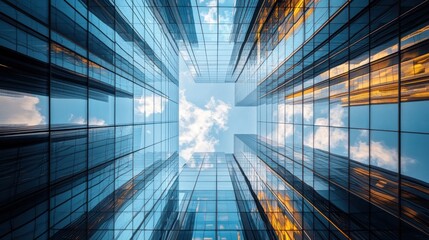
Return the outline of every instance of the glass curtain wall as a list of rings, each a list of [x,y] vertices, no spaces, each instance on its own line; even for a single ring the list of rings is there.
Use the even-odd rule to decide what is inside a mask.
[[[250,144],[254,156],[251,161],[263,161],[266,167],[249,172],[251,177],[256,173],[263,176],[257,181],[268,184],[273,178],[280,178],[272,188],[279,202],[284,200],[280,189],[290,188],[285,206],[293,206],[288,211],[294,216],[291,220],[297,228],[288,229],[291,239],[295,230],[302,230],[300,237],[319,238],[377,238],[386,239],[409,238],[425,238],[429,233],[429,209],[426,205],[429,189],[427,150],[429,137],[428,126],[429,99],[426,56],[429,52],[429,18],[426,10],[429,6],[427,1],[327,1],[297,1],[263,1],[256,23],[259,27],[252,29],[255,38],[249,40],[253,47],[249,55],[241,55],[244,66],[236,86],[253,85],[257,93],[258,118],[256,144]],[[240,100],[251,96],[252,89],[238,89]],[[269,171],[274,176],[264,180]]]
[[[86,238],[103,239],[142,237],[149,238],[156,227],[156,223],[165,217],[161,214],[150,214],[153,209],[162,209],[167,207],[165,199],[169,197],[178,169],[178,49],[171,37],[154,16],[155,12],[146,1],[117,0],[113,1],[57,0],[15,1],[1,0],[0,5],[0,152],[0,183],[0,239]]]

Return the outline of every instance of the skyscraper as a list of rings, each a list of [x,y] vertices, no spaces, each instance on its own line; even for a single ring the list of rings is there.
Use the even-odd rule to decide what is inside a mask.
[[[298,238],[333,239],[341,238],[362,239],[374,238],[385,239],[412,238],[423,239],[429,235],[428,194],[428,175],[429,165],[427,154],[429,121],[428,80],[426,74],[428,49],[428,1],[277,1],[272,4],[263,5],[255,22],[262,24],[254,28],[254,47],[247,56],[241,56],[246,63],[237,81],[252,83],[257,92],[258,125],[257,136],[238,137],[239,144],[253,148],[249,164],[257,164],[249,174],[257,174],[262,182],[284,209],[285,215],[291,224],[289,231],[301,231]],[[251,138],[257,143],[248,144]]]
[[[151,234],[141,230],[147,224],[166,217],[151,212],[166,208],[164,199],[169,197],[178,169],[178,49],[171,36],[154,16],[153,10],[145,1],[80,1],[39,0],[35,1],[0,1],[0,99],[1,157],[0,168],[1,202],[0,239],[88,238],[103,239],[125,239],[133,237],[139,238]]]
[[[19,239],[77,238],[84,239],[427,239],[429,235],[429,13],[429,0],[165,0],[40,0],[34,1],[0,0],[0,239]],[[235,106],[252,107],[257,110],[257,134],[236,134],[234,141],[234,153],[195,153],[183,167],[179,163],[179,126],[179,57],[184,60],[196,83],[235,83]]]

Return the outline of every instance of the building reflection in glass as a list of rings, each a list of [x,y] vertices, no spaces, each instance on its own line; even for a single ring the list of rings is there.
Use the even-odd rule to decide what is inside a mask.
[[[274,186],[266,188],[276,190],[280,181],[289,186],[292,193],[287,197],[275,197],[280,200],[303,202],[298,207],[288,208],[290,213],[297,210],[296,225],[303,237],[318,238],[374,238],[393,239],[410,237],[415,238],[425,238],[428,234],[428,210],[423,203],[427,197],[427,170],[429,166],[424,156],[427,151],[428,102],[427,56],[429,52],[428,17],[420,7],[428,7],[425,1],[402,2],[398,1],[378,1],[369,3],[360,1],[316,1],[300,2],[275,1],[271,4],[264,5],[256,20],[260,27],[251,30],[256,39],[249,39],[255,46],[248,54],[240,56],[244,66],[239,66],[237,82],[258,83],[253,86],[257,94],[250,106],[257,105],[258,117],[257,136],[239,136],[237,142],[244,142],[246,151],[236,147],[235,155],[239,160],[238,151],[253,152],[254,170],[248,174],[258,174],[262,182],[269,186],[272,177],[264,179],[265,174],[274,172],[278,180]],[[241,92],[240,99],[246,99],[246,92],[252,92],[246,89]],[[311,214],[306,218],[306,211],[318,216],[319,224]]]
[[[0,239],[106,239],[161,238],[172,221],[169,213],[176,211],[177,202],[167,200],[175,199],[178,169],[178,47],[169,40],[173,37],[165,30],[148,3],[129,1],[115,4],[111,1],[55,1],[42,0],[33,2],[13,1],[0,1],[0,127],[1,156],[0,165],[0,213]]]
[[[264,202],[259,202],[240,166],[232,154],[218,153],[194,153],[192,157],[184,166],[179,175],[178,200],[178,216],[173,227],[169,232],[169,239],[276,239],[276,235],[267,219],[270,217],[260,212],[264,209]]]

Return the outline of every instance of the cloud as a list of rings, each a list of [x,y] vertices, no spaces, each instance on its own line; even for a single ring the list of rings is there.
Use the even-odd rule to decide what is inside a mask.
[[[216,0],[212,0],[207,3],[208,11],[201,12],[200,14],[202,18],[203,23],[208,24],[210,24],[210,30],[212,31],[216,28],[214,27],[219,27],[219,33],[226,34],[227,34],[231,33],[232,29],[232,25],[230,24],[224,24],[225,23],[232,23],[233,15],[232,11],[225,10],[221,11],[218,15],[218,9],[217,2]],[[218,20],[222,24],[218,25],[217,26]],[[225,39],[221,39],[224,41],[228,40],[227,38]],[[220,1],[218,2],[222,3],[225,1]]]
[[[2,95],[4,96],[0,96],[0,102],[2,106],[0,109],[0,123],[3,124],[14,125],[18,125],[33,126],[43,124],[45,123],[45,116],[42,115],[39,108],[36,105],[40,103],[40,99],[37,97],[24,95],[10,96],[6,96]]]
[[[311,122],[313,118],[313,107],[311,105],[307,104],[303,104],[303,109],[304,113],[303,117],[306,122]]]
[[[342,104],[336,104],[335,106],[330,108],[330,116],[334,116],[331,119],[330,125],[333,126],[338,126],[343,127],[341,126],[346,126],[346,123],[342,120],[344,120],[346,116],[345,113],[345,108],[340,105]]]
[[[92,117],[91,119],[90,117],[89,124],[89,125],[102,126],[106,125],[105,120],[96,118],[97,117]]]
[[[293,128],[293,124],[285,124],[282,122],[286,121],[288,123],[292,123],[295,115],[299,115],[303,114],[304,120],[309,121],[313,118],[313,113],[312,108],[305,105],[303,107],[305,108],[298,107],[294,109],[293,105],[289,104],[279,104],[277,107],[278,112],[277,115],[277,121],[279,122],[275,127],[272,132],[268,134],[267,138],[272,140],[274,145],[279,146],[284,146],[287,138],[291,137],[294,133]]]
[[[82,125],[86,124],[86,120],[81,116],[74,116],[74,114],[71,114],[68,120],[71,123],[75,124]]]
[[[323,127],[316,127],[314,135],[313,143],[315,148],[327,151],[329,150],[329,144],[331,147],[331,152],[333,152],[333,149],[340,148],[347,150],[348,138],[348,133],[341,128],[335,128]],[[343,121],[345,112],[341,105],[334,106],[330,110],[330,115],[335,117],[331,119],[330,126],[345,126],[345,123]],[[317,118],[315,121],[315,125],[324,126],[329,126],[329,122],[328,118]],[[309,140],[304,140],[304,144],[312,142]],[[306,138],[313,138],[311,134]]]
[[[369,154],[369,147],[367,143],[359,141],[357,144],[353,145],[350,146],[350,158],[353,160],[366,164],[368,164]]]
[[[303,136],[303,144],[308,147],[328,151],[334,152],[335,150],[342,151],[347,155],[348,141],[348,130],[344,128],[328,127],[329,125],[334,126],[347,126],[347,112],[341,105],[337,105],[330,108],[330,115],[335,116],[330,123],[328,118],[318,118],[314,120],[315,125],[322,125],[320,126],[314,126],[314,134],[308,134]],[[398,171],[398,149],[395,147],[390,147],[381,141],[371,141],[368,145],[368,131],[361,131],[359,140],[350,144],[350,159],[366,164],[368,164],[371,149],[371,164],[376,166],[394,171]],[[313,112],[312,108],[304,108],[304,112],[299,108],[294,110],[292,105],[278,104],[278,110],[277,123],[273,131],[267,134],[267,138],[273,140],[273,145],[284,146],[287,138],[292,137],[294,133],[293,128],[293,124],[284,124],[283,120],[285,116],[286,122],[292,122],[295,115],[303,115],[304,120],[311,120],[313,116]],[[406,167],[417,162],[412,158],[401,156],[402,167]]]
[[[217,24],[218,19],[220,23],[231,23],[232,21],[233,15],[232,11],[226,10],[224,10],[218,13],[218,9],[217,2],[216,0],[212,0],[207,3],[208,10],[206,13],[205,11],[200,13],[203,18],[203,23],[213,24]],[[226,27],[222,25],[220,26],[219,27],[219,32],[224,33],[228,32],[226,31],[231,29],[233,28],[229,26],[227,27]],[[223,0],[218,2],[223,3]]]
[[[278,123],[270,134],[269,132],[267,138],[271,140],[272,140],[272,145],[277,146],[284,146],[287,138],[293,136],[293,124],[286,124]]]
[[[146,116],[144,117],[149,117],[154,114],[158,114],[163,112],[165,108],[165,104],[168,100],[156,94],[154,95],[150,95],[136,99],[135,100],[135,111],[139,114],[143,114]]]
[[[220,100],[217,100],[213,97],[211,97],[208,103],[202,108],[201,108],[190,102],[186,98],[184,90],[180,90],[179,116],[180,126],[180,134],[179,138],[180,146],[180,154],[185,160],[189,160],[194,152],[213,152],[218,141],[215,136],[215,134],[227,129],[228,116],[231,106]]]
[[[351,144],[350,149],[350,159],[366,164],[367,164],[370,156],[369,152],[371,148],[371,165],[372,165],[387,169],[394,171],[398,171],[398,152],[397,148],[387,146],[380,141],[370,140],[370,146],[366,140],[364,139],[368,139],[368,131],[361,130],[360,139],[355,144]],[[407,168],[410,164],[414,164],[416,161],[415,159],[404,156],[401,159],[402,163],[402,167]]]
[[[207,12],[208,13],[201,13],[201,15],[203,18],[203,22],[209,24],[217,24],[217,1],[215,0],[211,0],[207,5],[209,8]]]
[[[85,125],[86,123],[86,119],[81,116],[74,116],[74,114],[71,114],[68,120],[69,120],[70,123],[81,125]],[[104,119],[100,119],[95,117],[91,117],[89,120],[89,125],[92,126],[102,126],[106,125],[106,123]]]

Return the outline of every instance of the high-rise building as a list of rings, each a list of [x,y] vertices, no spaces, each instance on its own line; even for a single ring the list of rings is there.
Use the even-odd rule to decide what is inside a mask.
[[[151,234],[140,229],[155,229],[146,226],[167,216],[152,213],[164,209],[174,184],[178,168],[178,49],[170,34],[154,16],[154,10],[144,1],[100,1],[37,0],[31,1],[0,1],[0,170],[0,239],[85,239],[114,239],[142,238]]]
[[[256,197],[251,189],[248,181],[237,162],[232,154],[218,153],[194,153],[190,160],[184,165],[179,177],[177,190],[179,198],[175,203],[177,216],[168,233],[168,239],[275,239],[275,234],[265,214],[262,214],[262,202],[256,201]]]
[[[429,81],[427,76],[429,59],[429,1],[299,1],[269,1],[262,5],[247,43],[253,46],[248,54],[237,57],[243,64],[237,75],[237,83],[247,87],[235,89],[241,96],[238,102],[257,106],[257,136],[237,135],[235,155],[249,179],[255,179],[255,187],[258,197],[275,201],[281,208],[285,218],[278,230],[287,230],[290,238],[321,239],[426,239],[429,233],[429,163],[428,159],[429,127]]]
[[[429,239],[429,0],[88,0],[0,0],[0,239],[346,239]],[[178,95],[180,56],[198,83],[235,83],[235,105],[257,109],[257,134],[238,134],[234,140],[234,153],[195,153],[184,166],[179,166]]]

